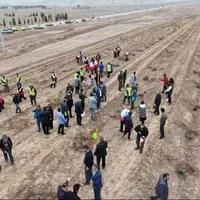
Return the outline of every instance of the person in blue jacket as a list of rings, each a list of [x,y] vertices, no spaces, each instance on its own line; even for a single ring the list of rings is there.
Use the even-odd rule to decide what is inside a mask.
[[[101,62],[99,66],[100,77],[103,78],[104,68],[104,64]]]
[[[61,111],[61,108],[58,108],[57,111],[57,118],[59,127],[58,128],[58,134],[62,133],[60,134],[64,135],[64,125],[65,125],[67,121]]]
[[[131,95],[131,110],[135,109],[134,108],[134,105],[137,98],[137,93],[136,89],[133,89]]]
[[[94,196],[94,200],[101,200],[101,190],[103,186],[102,181],[102,176],[97,164],[94,164],[93,167],[93,173],[92,180],[93,184]]]
[[[61,185],[58,186],[57,192],[57,196],[58,200],[66,200],[68,196],[68,193],[69,181],[67,181]]]
[[[38,130],[39,133],[41,130],[41,116],[42,110],[40,105],[38,105],[34,111],[33,109],[34,115],[34,119],[36,119]]]

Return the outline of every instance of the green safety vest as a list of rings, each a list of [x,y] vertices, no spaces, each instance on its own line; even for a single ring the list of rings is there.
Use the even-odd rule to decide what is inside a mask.
[[[131,87],[127,87],[129,88],[126,88],[125,92],[125,96],[131,97],[129,96],[131,96],[131,92],[132,88]]]
[[[20,76],[17,76],[16,78],[16,82],[19,83],[20,83]]]
[[[2,76],[2,83],[3,85],[7,85],[8,81],[6,77],[4,79]]]
[[[84,71],[82,70],[80,70],[80,76],[84,76]]]
[[[64,116],[68,116],[69,115],[69,111],[65,112],[64,111]]]
[[[92,139],[94,140],[98,139],[98,134],[96,130],[92,133]]]
[[[29,96],[35,96],[35,89],[33,87],[32,91],[29,87]]]
[[[77,78],[78,74],[79,73],[74,73],[74,78]]]
[[[111,65],[109,63],[107,66],[107,72],[111,72]]]

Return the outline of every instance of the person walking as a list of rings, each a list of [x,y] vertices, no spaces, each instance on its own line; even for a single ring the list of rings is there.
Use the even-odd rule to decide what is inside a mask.
[[[9,137],[5,134],[1,137],[3,138],[0,140],[0,148],[2,151],[6,162],[8,162],[8,156],[12,165],[14,164],[14,159],[12,153],[13,144],[11,138]]]
[[[161,112],[162,114],[160,120],[160,138],[158,139],[163,139],[165,136],[165,132],[164,128],[167,120],[167,115],[165,113],[165,109],[163,108],[161,108]]]
[[[20,87],[21,83],[21,78],[19,74],[17,72],[16,77],[16,82],[18,89]]]
[[[39,133],[41,130],[41,116],[42,110],[40,105],[38,105],[35,110],[33,110],[34,115],[34,119],[36,120],[38,131]]]
[[[3,87],[5,92],[9,92],[8,80],[6,76],[2,76],[2,79],[1,79]]]
[[[139,118],[141,123],[144,124],[146,120],[146,106],[144,102],[145,101],[141,101],[141,103],[139,107]]]
[[[110,78],[110,74],[112,73],[112,66],[109,62],[106,67],[107,77],[108,78]]]
[[[174,85],[174,81],[171,77],[170,80],[168,84],[168,88],[166,90],[167,100],[169,105],[171,105],[171,100],[172,102],[171,97],[173,91]]]
[[[69,111],[70,118],[73,118],[72,113],[72,108],[74,104],[73,99],[73,98],[70,92],[68,92],[65,98],[66,100],[67,98],[67,104]]]
[[[94,120],[96,120],[96,116],[97,104],[97,99],[95,98],[93,93],[90,94],[89,102],[89,106],[91,115],[91,119]]]
[[[16,106],[16,113],[21,113],[22,112],[20,106],[20,98],[18,93],[14,95],[13,100],[13,101]]]
[[[105,84],[104,85],[103,81],[100,82],[100,87],[102,95],[101,100],[102,102],[106,102],[107,101],[107,97],[106,92],[107,94],[107,88]]]
[[[94,200],[101,200],[101,190],[103,186],[102,181],[102,176],[100,170],[98,169],[98,165],[94,164],[93,169],[93,174],[92,179],[94,194]]]
[[[82,102],[80,98],[75,104],[75,111],[77,119],[77,124],[80,126],[82,126],[82,113],[83,115]]]
[[[128,115],[129,111],[126,106],[124,106],[122,112],[121,110],[120,119],[120,132],[125,132],[123,130],[124,122],[124,118]]]
[[[47,105],[47,110],[48,110],[51,116],[50,119],[50,128],[49,126],[50,130],[53,129],[54,113],[53,109],[50,104]]]
[[[79,72],[80,72],[80,83],[82,83],[84,79],[85,74],[83,68],[81,68]]]
[[[101,56],[99,52],[96,56],[96,59],[99,65],[100,59],[101,61]]]
[[[84,185],[89,185],[92,177],[92,168],[94,160],[92,151],[91,150],[86,144],[84,147],[85,155],[84,159],[85,173],[85,177],[86,181],[85,181]]]
[[[57,82],[57,77],[55,73],[56,72],[52,72],[51,77],[50,75],[51,82],[50,87],[53,88],[54,87],[55,89]]]
[[[58,108],[57,111],[57,118],[59,127],[58,128],[58,134],[62,133],[60,134],[64,135],[65,134],[64,131],[64,125],[65,125],[67,121],[61,111],[61,108]]]
[[[78,75],[74,80],[75,93],[78,94],[79,94],[80,86],[80,82],[81,84],[80,80],[80,76]]]
[[[69,113],[69,109],[67,104],[67,100],[65,98],[63,102],[61,105],[61,111],[64,116],[65,120],[66,120],[65,127],[69,127],[69,120],[70,118]]]
[[[124,105],[126,101],[126,98],[128,100],[128,104],[130,104],[130,101],[132,89],[129,85],[130,84],[127,84],[125,90],[123,102]]]
[[[22,102],[22,99],[26,100],[26,97],[24,96],[25,94],[24,95],[24,90],[20,82],[17,92],[18,93],[20,98],[20,102]]]
[[[123,85],[123,71],[121,71],[118,76],[118,79],[119,85],[118,89],[120,92]]]
[[[43,107],[43,110],[41,114],[41,118],[42,128],[43,128],[44,134],[50,134],[49,130],[51,121],[51,116],[48,110],[47,111],[47,107]]]
[[[99,138],[99,142],[96,146],[96,148],[94,154],[96,156],[98,168],[100,169],[100,163],[102,159],[102,168],[105,169],[106,163],[107,149],[106,151],[107,147],[107,141],[104,141],[104,139],[101,135]]]
[[[1,96],[0,99],[0,113],[4,108],[5,110],[4,105],[4,100]]]
[[[69,83],[68,84],[68,85],[66,89],[66,93],[71,92],[73,94],[74,89],[72,85]]]
[[[161,174],[155,188],[155,193],[157,194],[153,196],[152,195],[151,200],[155,200],[159,199],[166,200],[168,199],[169,192],[168,183],[169,177],[169,173],[163,173],[165,174]]]
[[[84,111],[85,109],[85,99],[88,97],[84,94],[84,90],[82,89],[81,88],[79,95],[79,99],[81,99],[82,110]]]
[[[133,126],[132,116],[132,112],[127,113],[129,114],[124,118],[125,129],[125,133],[124,131],[123,138],[128,132],[128,139],[130,140],[131,133]]]
[[[33,88],[35,87],[30,85],[28,90],[29,98],[30,96],[31,105],[33,105],[33,102],[35,106],[36,104],[36,100],[37,92],[35,88]]]
[[[163,83],[163,89],[162,93],[166,93],[165,92],[167,88],[168,84],[168,81],[169,83],[168,78],[166,74],[164,74],[162,79],[161,80]]]
[[[136,146],[135,150],[140,150],[140,154],[142,154],[145,142],[146,139],[149,133],[149,132],[146,126],[139,124],[141,125],[137,125],[134,130],[135,130],[137,134],[136,138],[136,142],[137,148]]]
[[[131,110],[135,109],[134,108],[135,102],[137,99],[137,90],[133,88],[132,90],[131,97]]]
[[[125,85],[127,77],[127,71],[126,69],[123,73],[123,85],[122,83],[123,87],[125,87]]]
[[[132,87],[136,85],[137,84],[136,77],[136,72],[133,72],[131,75],[130,82]]]
[[[95,90],[95,94],[97,101],[97,110],[101,109],[101,103],[102,93],[99,85],[98,84]]]
[[[103,78],[104,70],[104,65],[102,61],[99,66],[100,77]]]
[[[161,103],[162,97],[160,93],[158,93],[155,98],[154,103],[154,113],[155,115],[159,115],[160,114],[159,109],[161,108],[159,108]]]

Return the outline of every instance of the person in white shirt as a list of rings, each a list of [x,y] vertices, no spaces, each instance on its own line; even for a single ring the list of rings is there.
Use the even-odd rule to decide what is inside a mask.
[[[174,84],[174,80],[171,78],[170,77],[169,84],[169,85],[166,91],[167,99],[168,99],[168,103],[171,104],[171,97],[173,90]]]
[[[124,106],[122,112],[121,110],[120,119],[120,132],[123,132],[124,120],[125,117],[128,116],[128,115],[130,111],[125,107],[127,106]]]

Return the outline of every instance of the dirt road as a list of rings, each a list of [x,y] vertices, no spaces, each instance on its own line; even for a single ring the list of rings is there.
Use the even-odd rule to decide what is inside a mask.
[[[23,54],[15,58],[8,58],[1,61],[4,66],[1,73],[7,72],[12,92],[15,93],[15,82],[14,78],[16,70],[20,73],[23,79],[23,85],[34,84],[38,91],[38,104],[43,106],[50,102],[55,108],[59,103],[68,82],[72,82],[72,73],[80,67],[75,63],[74,58],[80,47],[84,54],[91,56],[101,51],[104,63],[109,62],[120,65],[114,71],[110,79],[104,78],[108,91],[108,101],[102,105],[102,109],[98,115],[98,120],[96,124],[90,121],[88,107],[86,111],[86,116],[83,120],[83,128],[76,127],[74,118],[70,122],[71,128],[66,130],[66,135],[60,136],[56,134],[57,125],[55,120],[55,127],[51,135],[47,136],[37,132],[32,112],[33,108],[28,100],[22,103],[23,114],[19,115],[13,114],[14,106],[11,101],[12,95],[3,94],[6,100],[6,107],[0,118],[1,132],[10,135],[14,143],[13,153],[16,161],[14,167],[4,163],[2,156],[0,160],[3,169],[0,175],[0,185],[1,189],[0,198],[54,198],[57,185],[63,182],[70,176],[73,183],[77,181],[84,181],[84,170],[82,165],[83,153],[75,151],[72,146],[74,138],[81,130],[87,132],[90,128],[98,126],[100,133],[109,142],[107,167],[103,172],[104,186],[102,190],[102,197],[106,199],[132,199],[147,198],[154,193],[153,189],[160,174],[166,171],[170,173],[171,177],[169,183],[171,199],[185,198],[199,198],[199,181],[198,177],[200,164],[198,159],[199,147],[199,127],[200,117],[199,113],[200,79],[200,72],[198,68],[200,61],[200,53],[199,28],[200,16],[181,17],[191,10],[191,6],[179,11],[180,17],[176,16],[172,17],[173,9],[151,14],[157,18],[153,24],[134,29],[144,23],[144,18],[137,22],[126,18],[113,27],[109,26],[35,49],[34,51]],[[128,69],[129,77],[131,72],[136,71],[139,84],[139,92],[145,101],[148,109],[147,118],[147,126],[150,133],[142,156],[135,149],[135,132],[132,133],[131,141],[121,137],[121,133],[118,132],[119,128],[118,110],[122,107],[123,92],[118,92],[117,79],[118,71]],[[164,96],[163,97],[162,106],[166,108],[168,119],[166,130],[166,137],[163,141],[159,140],[159,117],[154,116],[152,112],[153,103],[156,93],[162,89],[160,78],[165,73],[176,81],[171,106],[168,106]],[[127,64],[121,59],[115,61],[112,57],[112,50],[118,43],[124,51],[127,50],[131,53],[130,60]],[[59,78],[58,86],[54,89],[49,89],[49,74],[55,70]],[[93,198],[92,187],[88,186],[81,189],[80,194],[81,198]],[[139,98],[134,111],[134,125],[139,124],[138,113]],[[176,171],[182,167],[186,169],[185,176],[181,176]],[[105,36],[104,31],[109,31],[109,37]],[[168,15],[170,20],[162,22]]]

